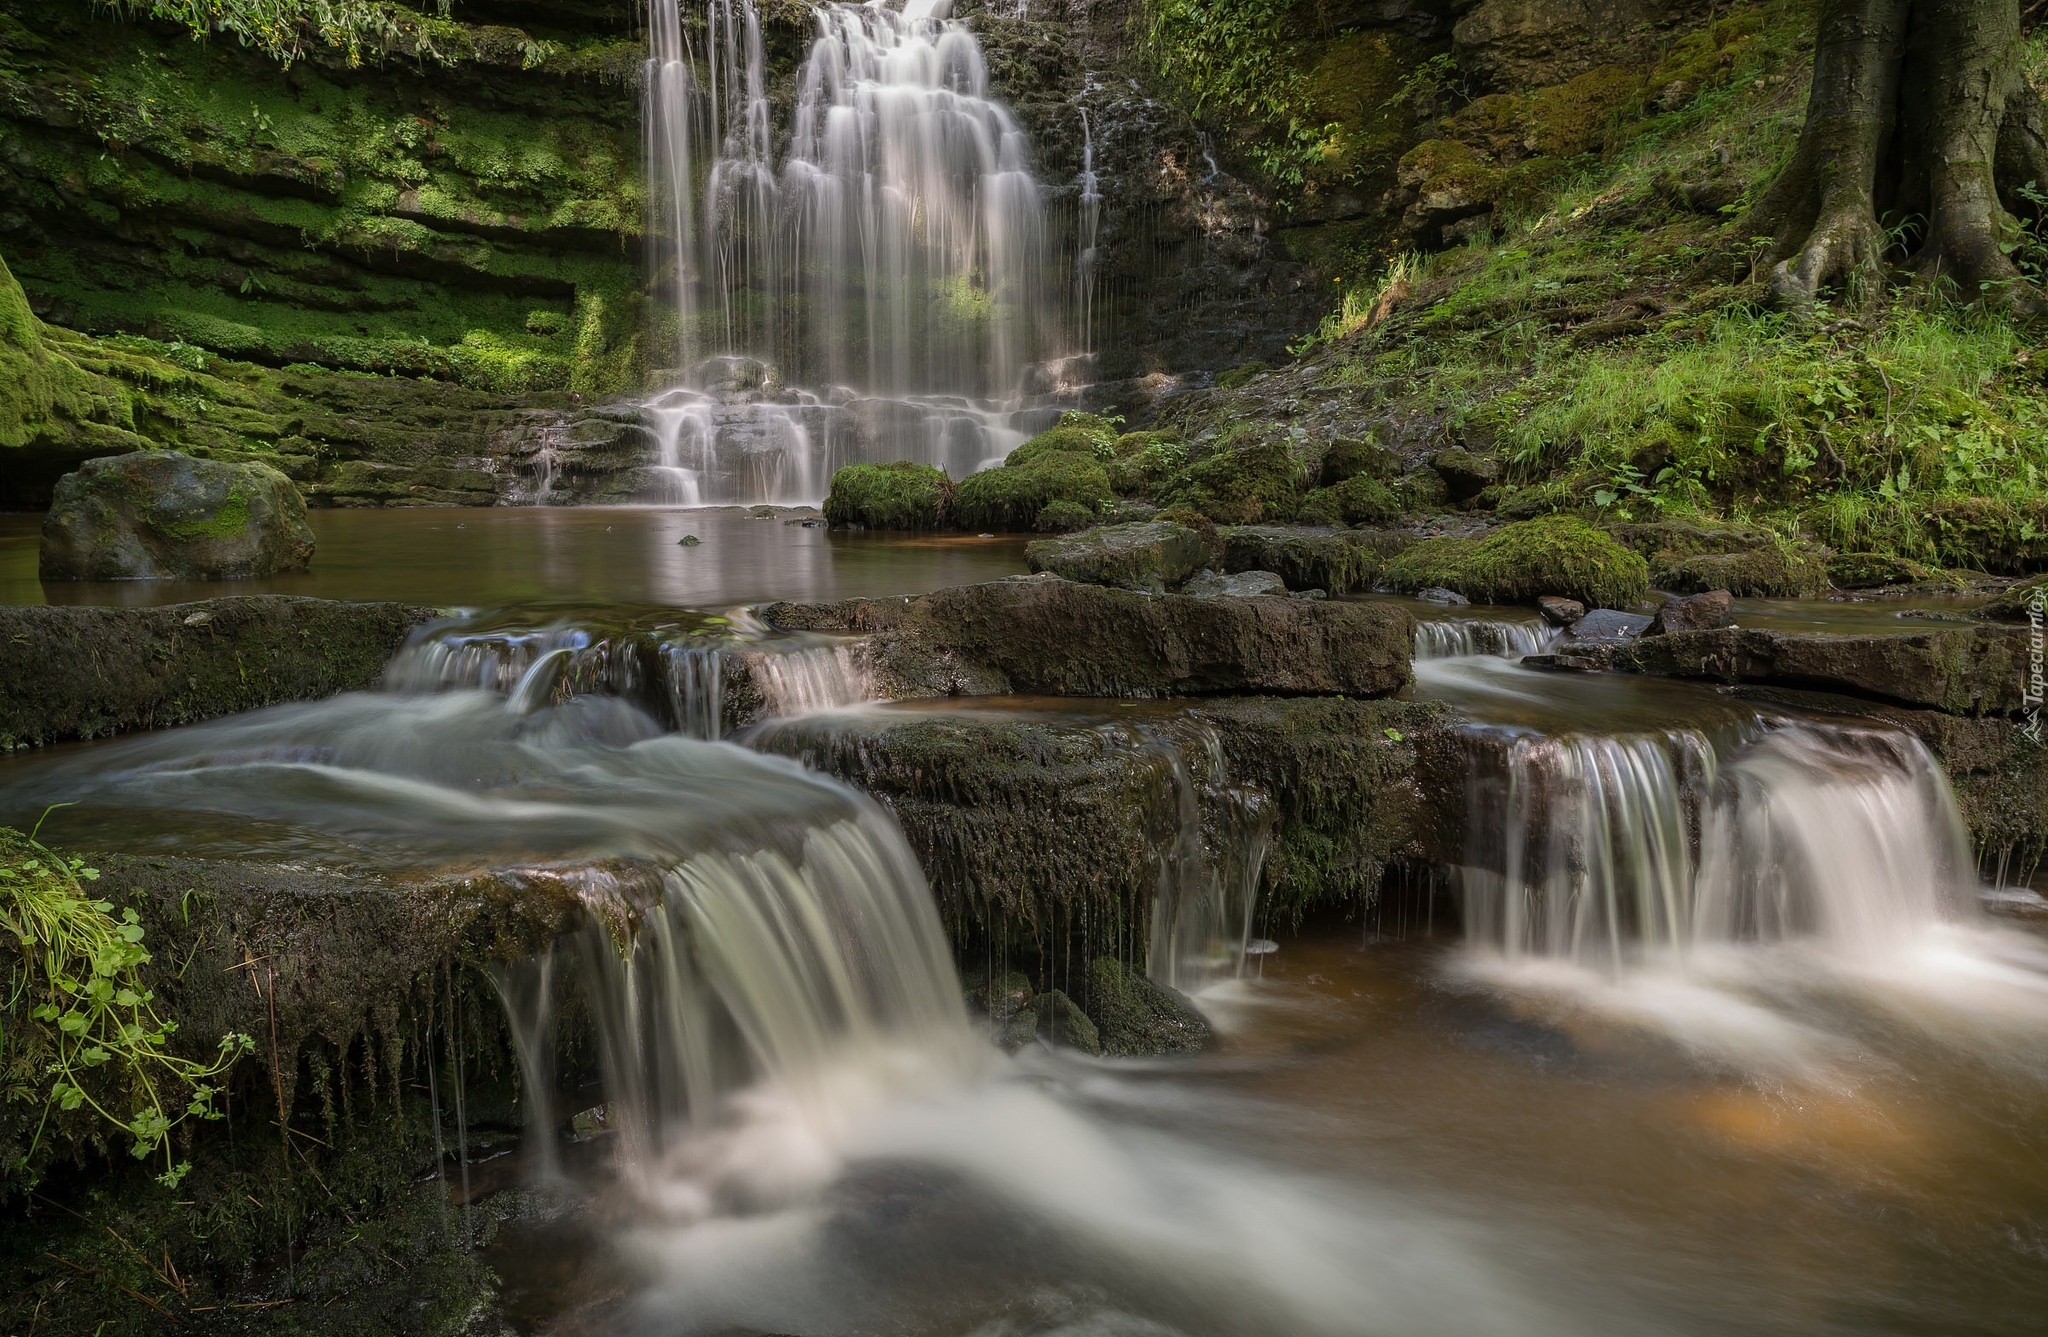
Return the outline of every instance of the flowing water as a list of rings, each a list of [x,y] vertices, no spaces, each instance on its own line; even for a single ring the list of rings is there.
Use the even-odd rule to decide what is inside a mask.
[[[834,2],[813,7],[814,36],[782,125],[768,92],[761,18],[754,0],[649,0],[645,99],[655,272],[673,299],[677,331],[675,384],[649,402],[667,502],[818,501],[836,468],[861,460],[916,459],[961,476],[997,461],[1053,415],[1032,409],[1052,387],[1046,365],[1063,357],[1070,336],[1051,253],[1049,214],[1024,130],[990,91],[987,64],[971,28],[950,18],[950,0],[912,0],[900,8]],[[1085,310],[1092,294],[1093,240],[1103,203],[1090,160],[1079,190],[1083,253],[1072,261],[1077,306]]]

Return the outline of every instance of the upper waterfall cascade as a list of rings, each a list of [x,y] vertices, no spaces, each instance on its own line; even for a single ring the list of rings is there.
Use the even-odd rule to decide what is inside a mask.
[[[660,500],[681,503],[818,501],[837,467],[861,460],[916,459],[959,476],[998,461],[1036,425],[1027,405],[1048,386],[1046,363],[1061,351],[1068,283],[1050,262],[1048,210],[1024,130],[990,91],[987,64],[971,30],[949,17],[950,0],[912,0],[901,10],[839,2],[815,7],[816,34],[800,72],[788,124],[778,131],[769,94],[761,17],[753,0],[706,0],[701,27],[685,19],[681,0],[649,0],[645,103],[657,281],[671,294],[676,322],[676,381],[647,404],[660,446]],[[1086,254],[1073,262],[1075,304],[1087,308],[1102,197],[1092,163],[1080,182]]]

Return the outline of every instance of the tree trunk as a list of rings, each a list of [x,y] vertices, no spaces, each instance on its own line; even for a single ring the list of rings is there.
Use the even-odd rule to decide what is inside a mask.
[[[2048,139],[2040,100],[2021,73],[2020,0],[1823,0],[1807,120],[1793,158],[1755,209],[1751,230],[1775,238],[1767,263],[1770,289],[1783,305],[1805,305],[1831,289],[1856,302],[1879,292],[1888,265],[1897,261],[1926,281],[1950,284],[1966,299],[1986,298],[2031,313],[2045,306],[2009,257],[2019,215],[2037,215],[2040,189],[2048,189]]]

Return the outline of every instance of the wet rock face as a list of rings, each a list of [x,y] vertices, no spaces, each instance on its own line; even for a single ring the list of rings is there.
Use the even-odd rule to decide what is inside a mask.
[[[433,615],[428,609],[261,595],[143,609],[33,606],[0,609],[0,749],[186,724],[280,703],[316,699],[373,686],[410,630]]]
[[[43,530],[38,572],[44,580],[239,580],[307,568],[315,547],[303,500],[289,478],[269,465],[196,459],[177,452],[149,451],[96,459],[59,481]]]
[[[1412,620],[1399,608],[1376,604],[1274,598],[1198,599],[1180,595],[1145,596],[1041,576],[950,589],[900,602],[856,600],[834,606],[770,604],[762,615],[776,629],[872,632],[871,659],[879,678],[896,697],[998,694],[1011,691],[1076,696],[1144,698],[1244,693],[1378,697],[1400,690],[1409,681]]]
[[[1249,598],[1288,594],[1287,587],[1283,579],[1275,572],[1255,570],[1227,575],[1207,574],[1189,582],[1184,591],[1191,598]],[[1327,596],[1324,590],[1303,591],[1303,593]]]

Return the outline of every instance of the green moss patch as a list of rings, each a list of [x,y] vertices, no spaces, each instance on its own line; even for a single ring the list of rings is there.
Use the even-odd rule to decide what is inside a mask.
[[[954,510],[958,525],[966,529],[1015,532],[1035,529],[1043,512],[1057,502],[1100,516],[1112,500],[1112,489],[1102,464],[1091,455],[1067,451],[1050,451],[1031,458],[1025,463],[984,470],[961,481],[954,490]]]
[[[823,507],[826,520],[833,526],[893,530],[931,530],[945,527],[950,514],[953,485],[943,471],[934,467],[906,461],[884,464],[860,464],[841,469],[833,477],[829,495]]]
[[[1407,594],[1434,587],[1448,588],[1483,603],[1527,603],[1544,594],[1576,599],[1590,607],[1622,607],[1646,597],[1650,585],[1648,564],[1604,531],[1576,517],[1552,516],[1510,525],[1480,539],[1440,538],[1421,543],[1389,561],[1380,579],[1390,588]]]

